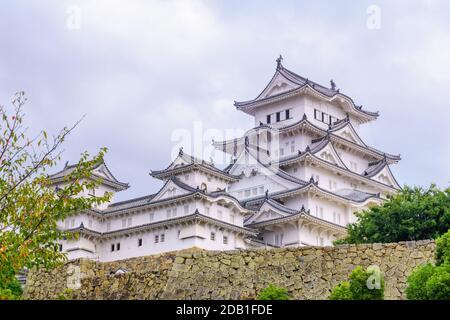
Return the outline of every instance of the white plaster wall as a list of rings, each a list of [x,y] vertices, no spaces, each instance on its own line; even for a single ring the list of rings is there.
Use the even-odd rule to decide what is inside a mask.
[[[305,100],[303,96],[296,96],[282,101],[270,104],[263,106],[257,108],[255,112],[255,126],[258,126],[260,122],[265,123],[267,122],[266,116],[274,113],[288,109],[292,109],[292,119],[278,122],[278,123],[272,121],[271,125],[275,127],[280,126],[284,126],[300,121],[303,116],[305,112]]]

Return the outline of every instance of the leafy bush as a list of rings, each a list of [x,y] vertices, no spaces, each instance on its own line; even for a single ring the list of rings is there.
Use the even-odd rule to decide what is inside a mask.
[[[270,284],[258,294],[257,299],[258,300],[290,300],[290,297],[286,288],[284,288],[278,287],[272,284]]]
[[[359,266],[353,270],[349,276],[349,280],[341,283],[334,287],[329,297],[330,300],[384,300],[384,279],[379,269],[375,267],[369,267],[365,270]]]
[[[435,253],[436,263],[438,265],[445,263],[450,263],[450,229],[449,231],[437,239],[436,240],[436,249]]]
[[[436,240],[436,265],[429,263],[419,267],[411,273],[407,280],[408,286],[406,290],[406,295],[409,300],[450,300],[450,229],[448,232]]]
[[[23,293],[22,288],[20,283],[15,276],[13,267],[6,266],[4,264],[3,268],[4,272],[0,274],[0,300],[10,300],[19,299]]]
[[[350,290],[350,283],[347,281],[345,281],[338,284],[338,285],[334,287],[329,298],[331,300],[353,300],[352,298],[352,294]]]
[[[450,228],[450,187],[442,191],[433,184],[428,188],[412,187],[405,187],[387,201],[380,205],[374,206],[364,211],[355,213],[359,221],[348,226],[347,235],[344,239],[337,240],[334,244],[351,243],[383,243],[430,239],[434,239],[443,234]]]
[[[407,280],[408,286],[406,290],[406,295],[409,300],[428,300],[428,295],[426,291],[425,285],[429,279],[433,274],[435,270],[435,266],[430,263],[420,267],[410,274]]]
[[[20,282],[14,277],[13,277],[7,282],[0,282],[0,300],[13,300],[20,299],[21,296],[23,292],[22,289]]]

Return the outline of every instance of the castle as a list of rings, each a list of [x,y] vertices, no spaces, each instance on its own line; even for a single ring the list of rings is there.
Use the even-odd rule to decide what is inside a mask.
[[[380,203],[400,188],[389,167],[400,160],[400,156],[387,153],[367,145],[358,134],[361,125],[377,119],[378,113],[365,110],[337,88],[332,79],[328,88],[284,68],[281,56],[277,60],[276,71],[269,83],[254,100],[235,102],[236,109],[254,117],[255,126],[243,136],[225,141],[213,141],[214,148],[231,156],[232,162],[222,170],[212,163],[189,155],[180,149],[178,155],[167,168],[151,172],[151,176],[164,182],[162,188],[155,194],[120,202],[111,201],[100,206],[67,218],[59,223],[60,228],[79,234],[79,238],[61,241],[60,248],[71,259],[83,257],[100,261],[110,261],[196,247],[207,250],[226,250],[260,247],[327,246],[346,233],[346,225],[356,221],[354,213]],[[103,178],[98,189],[87,192],[99,195],[107,191],[113,194],[130,186],[117,180],[103,161],[94,168],[93,176]],[[63,170],[51,176],[54,186],[62,185],[74,166],[66,166]]]

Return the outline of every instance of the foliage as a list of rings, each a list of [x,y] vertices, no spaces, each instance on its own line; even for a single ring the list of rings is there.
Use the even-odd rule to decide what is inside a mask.
[[[384,278],[379,269],[375,267],[369,267],[365,270],[359,266],[353,270],[349,276],[349,281],[342,282],[335,287],[333,289],[329,297],[330,300],[384,300],[384,290],[385,286],[384,282]]]
[[[6,283],[0,282],[0,300],[14,300],[19,299],[22,295],[23,291],[20,283],[14,276],[14,278]]]
[[[19,92],[13,99],[11,108],[0,106],[0,261],[0,287],[4,290],[11,290],[12,295],[15,291],[10,289],[14,282],[16,273],[25,267],[29,268],[36,266],[50,267],[65,261],[65,255],[57,250],[58,241],[64,237],[71,238],[73,234],[58,230],[57,221],[62,220],[74,213],[89,209],[109,199],[110,195],[106,194],[100,197],[75,197],[84,191],[92,189],[101,182],[91,176],[92,167],[103,159],[106,149],[101,149],[98,155],[91,159],[86,151],[81,155],[80,160],[66,179],[65,184],[56,190],[48,176],[47,170],[55,166],[60,158],[60,146],[76,126],[78,122],[71,128],[65,127],[51,139],[42,131],[33,137],[29,137],[23,123],[24,118],[23,109],[26,99],[23,92]]]
[[[285,288],[278,287],[273,284],[270,284],[258,294],[257,299],[258,300],[290,300],[291,298],[288,293],[287,289]]]
[[[436,240],[436,249],[435,253],[436,263],[438,265],[440,265],[444,263],[450,263],[450,230],[448,230],[448,232],[444,234]]]
[[[352,300],[352,295],[350,289],[350,284],[348,281],[344,281],[335,286],[332,291],[329,297],[330,300]]]
[[[436,241],[436,265],[429,263],[419,267],[409,275],[407,282],[408,286],[406,290],[406,295],[409,300],[450,300],[450,247],[449,243],[450,235],[450,229],[448,232],[440,237]]]
[[[406,186],[393,196],[381,205],[371,207],[364,211],[355,213],[359,221],[349,225],[346,238],[336,241],[335,244],[348,243],[384,243],[406,241],[429,239],[434,239],[446,232],[450,227],[450,187],[442,191],[433,184],[427,189],[416,187],[412,188]]]

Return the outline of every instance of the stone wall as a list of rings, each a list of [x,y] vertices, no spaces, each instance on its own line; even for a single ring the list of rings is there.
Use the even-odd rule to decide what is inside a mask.
[[[292,297],[296,299],[327,299],[332,288],[338,283],[347,279],[348,275],[355,266],[378,265],[384,274],[386,283],[386,299],[401,299],[405,297],[406,278],[416,266],[433,260],[435,246],[433,241],[420,241],[386,244],[354,245],[345,245],[333,247],[311,247],[212,252],[198,250],[168,253],[113,262],[101,263],[80,259],[52,270],[31,270],[28,276],[25,296],[30,299],[56,299],[61,296],[76,299],[253,299],[259,291],[271,283],[287,288]],[[81,281],[77,284],[77,274],[81,275]],[[77,289],[67,290],[68,286]]]

